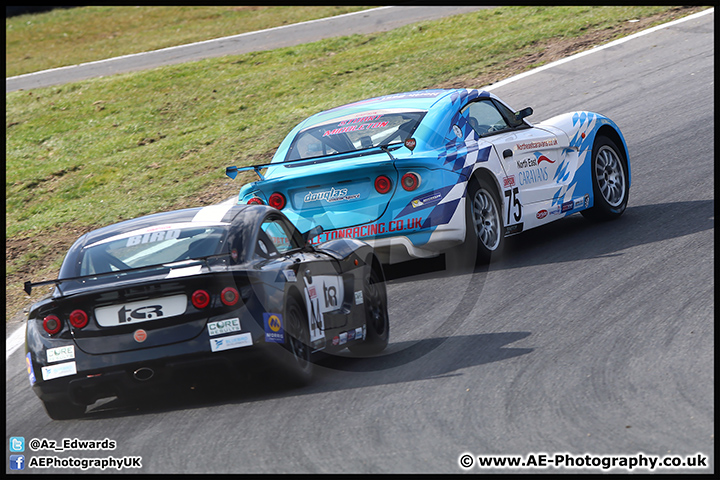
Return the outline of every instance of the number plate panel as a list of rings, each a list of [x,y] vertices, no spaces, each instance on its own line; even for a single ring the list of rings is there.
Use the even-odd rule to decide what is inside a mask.
[[[183,294],[171,296],[113,305],[105,307],[100,307],[95,309],[95,316],[99,325],[103,327],[111,327],[139,323],[178,316],[184,314],[187,307],[187,297]]]

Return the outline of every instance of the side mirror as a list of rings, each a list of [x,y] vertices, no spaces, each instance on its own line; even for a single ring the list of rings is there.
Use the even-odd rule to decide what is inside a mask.
[[[303,239],[306,245],[309,244],[310,240],[323,233],[324,231],[323,227],[320,225],[316,225],[316,226],[312,228],[308,231],[302,234],[303,238]]]
[[[531,107],[527,107],[517,112],[515,112],[515,115],[517,120],[521,120],[533,114],[533,110]]]

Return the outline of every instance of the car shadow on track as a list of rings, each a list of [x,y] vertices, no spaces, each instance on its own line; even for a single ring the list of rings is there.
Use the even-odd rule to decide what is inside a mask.
[[[416,341],[392,343],[385,352],[374,357],[362,358],[352,357],[349,353],[337,355],[321,355],[315,362],[315,376],[310,384],[297,388],[286,385],[271,371],[246,371],[231,382],[226,378],[223,382],[215,383],[209,378],[129,401],[116,399],[99,401],[89,409],[83,420],[124,417],[228,405],[237,405],[287,397],[425,380],[462,374],[462,370],[512,358],[530,353],[534,349],[510,347],[508,345],[530,336],[530,332],[509,332],[424,339]],[[437,350],[438,354],[431,357],[428,355]],[[419,367],[413,364],[421,362]]]
[[[574,214],[555,222],[507,238],[503,254],[486,265],[471,267],[459,271],[445,268],[445,254],[429,259],[420,259],[384,266],[387,281],[396,283],[412,281],[429,276],[451,276],[534,266],[623,255],[623,250],[714,229],[714,200],[706,200],[644,205],[629,208],[618,220],[595,223],[587,220],[579,214]]]

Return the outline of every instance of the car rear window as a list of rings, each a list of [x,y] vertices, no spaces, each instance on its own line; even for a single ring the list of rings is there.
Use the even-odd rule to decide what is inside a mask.
[[[329,155],[350,153],[377,147],[402,143],[413,134],[426,112],[422,110],[374,110],[339,118],[332,121],[312,126],[301,131],[294,138],[284,161],[300,160],[321,157]]]
[[[86,246],[81,253],[80,275],[91,275],[189,260],[219,253],[227,235],[227,225],[197,225],[188,223],[153,227],[126,233]]]

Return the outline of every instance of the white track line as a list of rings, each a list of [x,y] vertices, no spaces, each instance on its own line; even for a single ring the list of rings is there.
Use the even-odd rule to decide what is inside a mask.
[[[714,13],[714,7],[682,18],[677,20],[653,27],[614,41],[571,56],[514,76],[484,88],[487,91],[497,88],[539,72],[605,49],[625,42],[686,21],[695,19],[704,15]],[[6,339],[6,361],[24,342],[24,338],[25,326],[23,325]],[[276,29],[283,28],[288,26],[283,26],[274,28]],[[355,12],[344,15],[350,15],[361,12]],[[312,21],[313,22],[320,21],[321,19]],[[388,7],[379,7],[382,8],[390,8]]]
[[[257,31],[247,32],[240,34],[181,45],[159,49],[152,51],[130,54],[99,60],[34,72],[6,78],[6,81],[11,80],[29,77],[50,72],[65,70],[76,68],[80,66],[95,65],[100,64],[119,59],[138,57],[152,53],[173,51],[173,50],[190,46],[200,45],[221,40],[227,40],[239,38],[246,36],[294,27],[298,25],[306,25],[359,14],[365,14],[369,12],[392,8],[392,6],[385,6],[372,9],[356,11],[332,17],[328,17],[292,24],[279,26]]]

